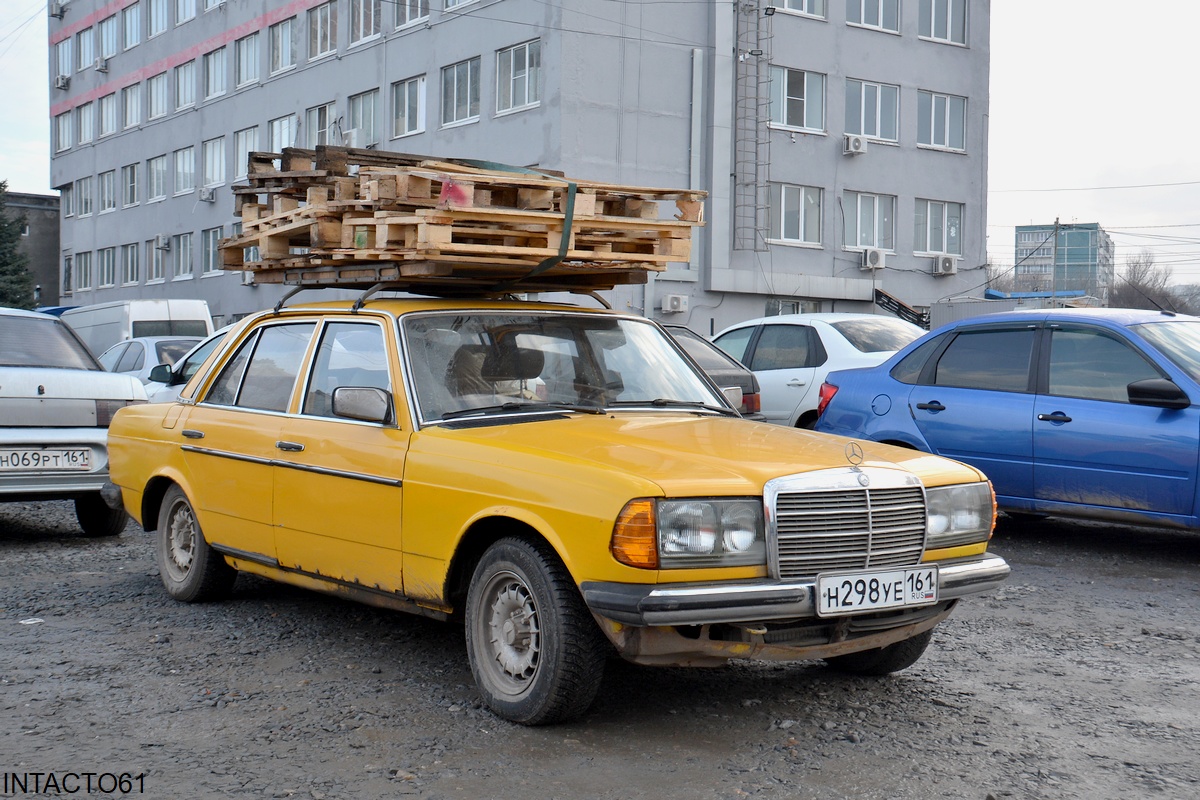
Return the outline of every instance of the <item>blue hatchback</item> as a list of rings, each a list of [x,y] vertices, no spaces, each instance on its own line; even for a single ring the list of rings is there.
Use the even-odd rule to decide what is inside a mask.
[[[1126,309],[1059,309],[1000,313],[961,320],[924,335],[878,367],[832,372],[823,388],[816,430],[915,448],[973,464],[991,477],[1001,509],[1016,513],[1048,514],[1198,529],[1197,480],[1200,437],[1200,317]]]

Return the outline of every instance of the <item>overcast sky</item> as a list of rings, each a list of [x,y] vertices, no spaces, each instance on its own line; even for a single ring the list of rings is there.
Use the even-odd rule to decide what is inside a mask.
[[[1113,236],[1118,266],[1144,248],[1153,253],[1158,264],[1169,267],[1178,283],[1200,283],[1200,151],[1190,141],[1200,109],[1191,89],[1198,49],[1195,32],[1200,29],[1200,3],[1195,0],[1147,0],[1139,5],[1117,0],[1043,0],[1037,3],[995,0],[992,7],[988,236],[988,256],[996,265],[1012,265],[1014,225],[1097,222]],[[49,193],[49,136],[45,0],[0,0],[0,93],[6,113],[0,128],[0,179],[7,179],[11,191]]]

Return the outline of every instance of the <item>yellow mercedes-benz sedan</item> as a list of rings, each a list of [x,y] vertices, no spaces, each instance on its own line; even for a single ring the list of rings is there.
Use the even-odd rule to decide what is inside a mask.
[[[644,665],[720,665],[731,659],[824,660],[838,670],[879,676],[914,664],[960,598],[996,587],[1010,572],[1003,558],[986,553],[995,518],[993,490],[985,476],[969,466],[919,452],[748,421],[657,324],[633,315],[537,302],[409,298],[280,307],[249,318],[231,330],[173,403],[132,406],[118,412],[109,430],[110,484],[105,496],[156,534],[158,567],[169,594],[189,603],[227,596],[239,570],[377,605],[463,622],[471,666],[484,702],[499,716],[524,724],[547,724],[581,715],[594,700],[610,652]]]

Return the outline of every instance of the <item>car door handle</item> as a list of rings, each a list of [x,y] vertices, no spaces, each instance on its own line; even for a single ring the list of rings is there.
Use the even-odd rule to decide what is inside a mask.
[[[1051,414],[1039,414],[1036,418],[1040,421],[1046,421],[1054,423],[1064,423],[1071,422],[1073,419],[1062,412],[1055,412]]]
[[[926,403],[919,403],[915,405],[918,410],[923,410],[939,412],[945,410],[945,406],[938,401],[934,401]]]
[[[275,445],[277,449],[290,452],[299,452],[305,449],[304,445],[300,443],[285,441],[277,441]]]
[[[796,378],[795,378],[787,382],[787,386],[797,387],[801,387],[806,385],[806,381]]]
[[[201,439],[205,437],[204,431],[202,431],[191,429],[185,429],[181,431],[183,438],[196,439]]]

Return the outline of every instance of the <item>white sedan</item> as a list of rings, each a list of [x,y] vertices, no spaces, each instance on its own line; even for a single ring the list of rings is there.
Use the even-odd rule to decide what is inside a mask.
[[[715,337],[714,343],[753,371],[760,384],[761,410],[766,421],[796,427],[811,428],[816,422],[820,387],[831,370],[877,365],[926,332],[923,328],[895,317],[881,315],[831,312],[824,313],[781,315],[748,320],[725,329]]]
[[[149,374],[154,367],[160,364],[172,365],[201,341],[201,337],[156,336],[154,337],[137,337],[119,342],[106,349],[98,358],[102,366],[110,372],[123,373],[135,376],[144,384],[149,383]]]

